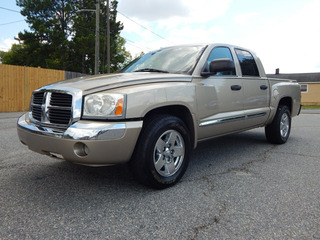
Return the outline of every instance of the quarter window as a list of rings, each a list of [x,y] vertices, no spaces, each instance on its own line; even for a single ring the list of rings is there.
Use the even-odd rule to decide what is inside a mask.
[[[236,53],[239,60],[243,76],[259,76],[259,72],[255,61],[251,53],[247,51],[238,49],[235,49]]]
[[[217,47],[213,49],[209,56],[207,60],[206,65],[204,69],[204,72],[209,72],[209,70],[210,62],[217,59],[229,59],[232,61],[233,61],[233,57],[232,56],[229,48],[225,47]],[[235,75],[235,69],[231,70],[233,71],[221,72],[219,72],[215,74],[216,76],[223,75]]]

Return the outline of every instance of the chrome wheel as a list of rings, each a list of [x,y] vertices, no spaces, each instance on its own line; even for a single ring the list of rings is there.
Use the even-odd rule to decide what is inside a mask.
[[[189,129],[181,119],[167,114],[155,114],[147,118],[141,131],[137,145],[132,159],[130,165],[136,178],[142,183],[157,189],[162,189],[170,187],[177,183],[183,176],[188,166],[192,148]]]
[[[285,113],[281,116],[280,125],[280,133],[283,138],[286,138],[288,134],[290,126],[290,124],[289,117],[287,113]]]
[[[168,130],[161,135],[157,141],[154,150],[153,160],[155,168],[157,173],[164,177],[169,177],[175,174],[180,168],[183,162],[185,153],[185,144],[183,138],[179,132],[174,130]]]

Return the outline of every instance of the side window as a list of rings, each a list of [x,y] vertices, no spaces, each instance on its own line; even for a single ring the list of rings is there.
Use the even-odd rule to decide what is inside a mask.
[[[239,60],[243,76],[259,76],[259,72],[255,61],[251,53],[247,51],[238,49],[235,49],[236,53]]]
[[[206,65],[204,69],[204,72],[209,72],[209,66],[211,61],[218,59],[231,59],[229,60],[233,61],[233,59],[229,48],[225,47],[217,47],[213,49],[209,56],[207,60]],[[216,73],[216,76],[227,75],[235,75],[235,69],[231,70],[233,71],[224,72],[220,72]]]

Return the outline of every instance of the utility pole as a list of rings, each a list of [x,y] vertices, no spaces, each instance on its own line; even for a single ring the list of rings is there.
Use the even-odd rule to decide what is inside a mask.
[[[110,9],[109,0],[107,0],[107,73],[110,73]]]
[[[94,75],[99,74],[99,42],[99,35],[100,17],[100,0],[96,0],[96,22],[95,45],[95,68]]]
[[[95,40],[95,62],[94,73],[95,75],[99,74],[99,56],[100,42],[99,38],[100,32],[100,0],[95,0],[96,8],[96,10],[92,9],[81,9],[76,12],[96,12],[96,23]]]

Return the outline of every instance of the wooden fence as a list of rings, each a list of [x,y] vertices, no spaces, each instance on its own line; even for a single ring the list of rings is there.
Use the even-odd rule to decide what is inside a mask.
[[[32,93],[34,90],[46,85],[59,81],[64,80],[67,72],[60,70],[55,70],[38,68],[32,67],[14,66],[12,65],[0,64],[0,112],[7,112],[28,111]]]

